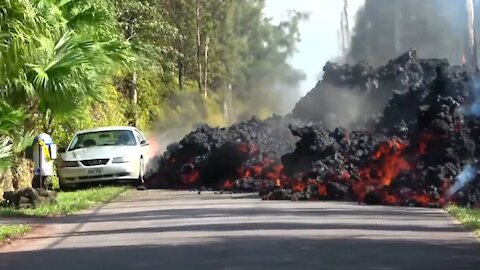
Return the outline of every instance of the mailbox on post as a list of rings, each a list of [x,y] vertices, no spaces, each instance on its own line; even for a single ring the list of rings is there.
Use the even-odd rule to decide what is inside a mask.
[[[34,174],[35,176],[32,185],[35,188],[45,188],[45,183],[49,176],[52,176],[54,171],[54,161],[57,157],[57,148],[50,135],[43,133],[35,137],[32,144],[31,149],[31,157],[34,163]]]

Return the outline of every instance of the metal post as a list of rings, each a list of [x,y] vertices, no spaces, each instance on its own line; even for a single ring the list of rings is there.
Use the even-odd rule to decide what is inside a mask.
[[[42,154],[43,150],[41,144],[39,144],[39,186],[41,190],[43,186],[42,183],[43,182],[42,175]]]

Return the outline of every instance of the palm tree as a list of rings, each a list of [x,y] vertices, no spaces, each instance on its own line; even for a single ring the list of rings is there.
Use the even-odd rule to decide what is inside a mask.
[[[64,113],[68,112],[75,108],[81,98],[88,96],[101,100],[99,88],[100,79],[99,81],[97,70],[105,70],[105,66],[108,65],[108,60],[103,53],[101,45],[83,37],[75,36],[73,31],[67,31],[55,42],[49,39],[43,40],[38,52],[43,55],[42,60],[35,64],[31,63],[27,64],[29,69],[27,77],[35,90],[35,95],[38,100],[38,109],[44,117],[44,130],[49,132],[51,127],[51,123],[55,114]]]
[[[40,119],[43,124],[44,131],[51,132],[53,116],[70,112],[84,99],[90,97],[101,100],[101,90],[100,85],[116,63],[126,61],[128,44],[121,42],[116,32],[114,15],[106,7],[105,1],[98,0],[0,0],[0,100],[0,171],[6,168],[19,157],[18,153],[31,142],[32,133]]]
[[[49,35],[55,30],[52,26],[52,20],[48,21],[39,15],[41,5],[37,8],[35,4],[38,1],[22,0],[13,1],[5,0],[0,0],[0,36],[0,66],[0,94],[4,97],[8,95],[23,93],[30,95],[34,93],[33,87],[29,84],[26,74],[25,63],[32,61],[36,58],[35,49],[38,44],[35,39],[36,37]]]
[[[10,166],[13,157],[13,153],[22,151],[28,142],[29,138],[26,136],[21,136],[20,127],[23,123],[25,115],[23,110],[14,109],[4,101],[0,101],[0,172],[4,170]]]
[[[54,115],[69,112],[78,105],[80,100],[90,96],[101,101],[101,90],[100,85],[104,76],[108,74],[116,59],[125,60],[126,44],[121,42],[113,35],[109,35],[103,30],[96,32],[92,29],[111,29],[112,25],[106,26],[108,14],[105,10],[84,0],[20,0],[14,1],[0,0],[0,4],[6,6],[0,12],[0,37],[5,37],[0,44],[0,76],[0,95],[12,104],[17,106],[26,107],[30,114],[38,112],[42,120],[44,130],[50,133]],[[32,128],[32,123],[27,127]]]

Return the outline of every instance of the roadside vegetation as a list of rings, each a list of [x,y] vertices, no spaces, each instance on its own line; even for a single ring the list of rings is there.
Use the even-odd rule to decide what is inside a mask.
[[[102,187],[70,192],[62,192],[58,194],[56,204],[45,204],[35,208],[18,209],[12,207],[0,208],[0,217],[30,216],[33,217],[48,217],[69,215],[74,214],[82,210],[90,208],[100,204],[108,202],[120,195],[128,191],[128,187],[122,186],[118,187]]]
[[[480,209],[474,208],[464,208],[452,205],[447,208],[448,212],[454,217],[458,220],[465,225],[465,227],[473,231],[476,236],[480,238]]]
[[[16,224],[12,225],[0,225],[0,246],[5,240],[9,239],[13,239],[21,236],[27,233],[31,230],[31,227],[27,225],[21,224]]]
[[[298,23],[307,18],[305,14],[293,12],[283,21],[274,23],[263,15],[264,0],[215,0],[169,1],[147,0],[0,0],[0,140],[0,199],[3,190],[13,190],[29,185],[32,178],[32,164],[24,158],[24,150],[32,141],[33,136],[42,132],[50,133],[59,147],[65,147],[74,132],[91,127],[110,125],[133,125],[145,131],[170,128],[184,131],[201,122],[222,126],[253,115],[268,116],[282,108],[283,102],[295,100],[291,96],[303,75],[288,64],[286,60],[294,51],[299,38]]]

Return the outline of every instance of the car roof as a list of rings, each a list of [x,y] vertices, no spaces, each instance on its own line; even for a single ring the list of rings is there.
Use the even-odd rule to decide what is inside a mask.
[[[134,131],[138,131],[138,129],[134,127],[130,126],[107,126],[103,127],[100,127],[83,130],[78,132],[77,134],[89,133],[93,132],[112,131],[127,130]]]

